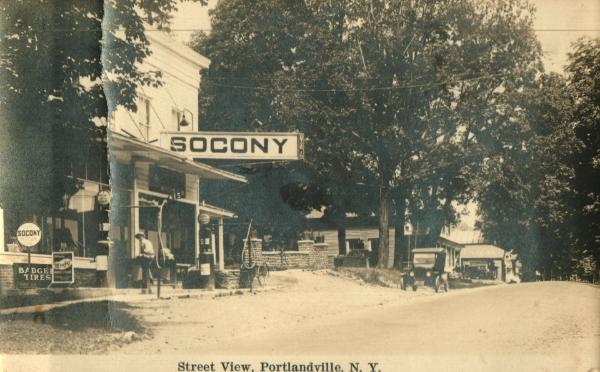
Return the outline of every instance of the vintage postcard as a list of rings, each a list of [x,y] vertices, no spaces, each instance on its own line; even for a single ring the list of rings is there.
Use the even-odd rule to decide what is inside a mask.
[[[1,0],[0,9],[0,365],[1,371],[387,372],[426,371],[600,371],[600,0],[151,0]]]

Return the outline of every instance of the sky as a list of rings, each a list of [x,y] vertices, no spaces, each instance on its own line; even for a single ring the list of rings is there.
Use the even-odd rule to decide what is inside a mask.
[[[543,61],[547,71],[562,73],[564,67],[567,63],[567,54],[570,50],[571,43],[583,36],[600,37],[600,0],[529,0],[536,8],[536,14],[534,26],[544,54]],[[188,41],[194,29],[210,30],[210,20],[208,14],[208,10],[215,7],[219,0],[209,0],[208,6],[202,6],[197,3],[186,1],[179,4],[178,11],[174,16],[173,22],[174,36],[183,43]],[[471,203],[466,208],[468,214],[462,218],[463,226],[473,227],[476,220],[476,206]]]
[[[600,37],[600,0],[531,0],[537,9],[534,27],[541,43],[544,54],[544,64],[547,70],[560,73],[567,62],[567,53],[570,49],[570,44],[583,36]],[[196,2],[184,1],[179,4],[178,11],[174,16],[173,22],[174,36],[182,42],[187,42],[192,32],[188,30],[202,29],[206,30],[210,29],[210,21],[207,11],[217,5],[218,0],[209,0],[209,6],[203,6]]]

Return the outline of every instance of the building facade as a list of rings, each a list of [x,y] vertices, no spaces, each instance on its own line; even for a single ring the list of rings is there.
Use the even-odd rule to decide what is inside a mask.
[[[354,256],[361,251],[360,257],[366,256],[369,260],[369,264],[374,267],[377,263],[379,248],[379,231],[376,218],[372,216],[367,218],[350,215],[345,218],[345,241],[340,250],[338,232],[336,228],[325,223],[316,218],[307,217],[307,223],[310,233],[318,237],[327,243],[329,256]],[[435,248],[424,244],[425,240],[424,236],[429,231],[418,231],[408,222],[404,227],[404,246],[398,251],[402,254],[401,261],[402,269],[408,269],[412,263],[413,250],[417,248]],[[453,271],[458,267],[458,259],[462,245],[452,241],[443,234],[435,246],[446,250],[446,267]],[[388,240],[393,261],[393,255],[396,251],[396,226],[390,226]],[[347,260],[358,264],[357,259]],[[361,265],[367,263],[361,260]]]
[[[521,282],[521,264],[516,254],[491,244],[465,244],[461,251],[460,262],[464,276],[472,278],[493,280],[509,282]]]
[[[65,201],[64,211],[58,216],[33,216],[30,221],[40,227],[42,239],[38,244],[26,250],[15,239],[15,224],[7,224],[0,215],[0,223],[4,222],[0,242],[0,284],[2,290],[48,287],[52,252],[69,251],[74,253],[75,286],[85,287],[92,286],[127,287],[133,285],[137,278],[135,259],[140,251],[134,235],[142,233],[158,248],[160,238],[163,247],[169,248],[178,266],[184,269],[195,264],[201,246],[199,215],[204,214],[210,217],[210,247],[215,254],[214,265],[223,268],[223,225],[225,219],[233,217],[234,213],[203,202],[201,195],[201,184],[213,180],[228,180],[246,182],[244,177],[173,154],[160,144],[161,132],[196,131],[200,129],[197,112],[200,71],[209,66],[209,60],[157,30],[146,33],[152,54],[138,67],[145,71],[161,71],[163,85],[156,87],[137,87],[137,112],[128,111],[121,107],[114,111],[108,121],[108,147],[110,170],[110,183],[107,163],[97,164],[86,160],[72,177],[77,181],[79,190]],[[108,192],[111,197],[108,203],[105,199]]]

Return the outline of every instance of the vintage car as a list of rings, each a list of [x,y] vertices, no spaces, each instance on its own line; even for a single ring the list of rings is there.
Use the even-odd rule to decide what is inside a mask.
[[[417,248],[413,249],[412,270],[404,275],[403,286],[405,290],[409,287],[416,291],[419,283],[432,287],[438,292],[442,288],[446,293],[449,289],[448,278],[448,274],[445,269],[446,265],[446,251],[442,248]]]

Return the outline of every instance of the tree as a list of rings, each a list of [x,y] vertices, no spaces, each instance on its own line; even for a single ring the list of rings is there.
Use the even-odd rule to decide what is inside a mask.
[[[600,67],[599,40],[580,39],[574,46],[573,52],[569,54],[566,79],[556,75],[543,75],[535,80],[536,84],[514,96],[511,105],[515,110],[505,118],[504,133],[494,134],[496,146],[502,150],[487,159],[478,192],[482,220],[480,226],[488,239],[500,243],[503,247],[516,250],[524,260],[526,275],[533,277],[533,270],[543,270],[547,276],[578,274],[591,276],[598,266],[599,253],[597,236],[600,193],[596,180],[598,176],[598,124],[600,116],[598,82]]]
[[[481,160],[486,128],[499,123],[491,117],[510,93],[522,88],[539,70],[539,46],[532,31],[529,5],[518,1],[474,3],[468,1],[430,2],[344,2],[343,40],[327,48],[327,59],[315,77],[325,81],[330,94],[309,97],[341,113],[342,120],[328,122],[328,136],[320,137],[322,142],[341,137],[360,174],[365,174],[379,194],[380,266],[390,267],[392,254],[388,247],[388,224],[390,217],[390,204],[394,203],[396,216],[401,222],[405,214],[406,198],[414,197],[425,212],[422,218],[429,214],[430,240],[435,243],[442,227],[453,216],[452,201],[463,200],[469,195],[466,177]],[[393,200],[395,194],[400,196],[400,200]],[[313,79],[298,79],[305,83]],[[309,70],[303,66],[296,70]],[[318,130],[310,127],[307,132]]]
[[[220,4],[213,13],[213,31],[198,46],[213,62],[204,82],[206,120],[220,129],[235,127],[253,130],[300,130],[306,134],[307,159],[316,176],[311,182],[332,186],[339,179],[356,177],[353,187],[338,181],[338,193],[378,199],[374,205],[363,205],[361,209],[377,211],[379,217],[380,239],[380,266],[391,267],[394,253],[389,250],[388,236],[390,218],[402,226],[409,198],[428,200],[421,209],[442,212],[440,218],[430,220],[432,240],[438,234],[444,221],[453,214],[452,201],[469,197],[467,175],[481,159],[480,149],[490,127],[499,122],[490,118],[504,96],[521,88],[539,69],[539,46],[531,29],[528,4],[515,0],[498,2],[444,1],[355,1],[351,0],[290,2],[272,0],[254,8],[238,0]]]
[[[0,19],[2,25],[0,75],[0,170],[0,204],[12,218],[6,218],[13,223],[32,214],[52,214],[65,207],[63,197],[74,194],[80,183],[75,177],[68,177],[79,163],[87,163],[94,169],[107,168],[106,119],[109,111],[120,105],[135,110],[136,88],[141,85],[160,84],[160,71],[140,71],[135,67],[149,55],[148,42],[144,35],[144,21],[159,28],[168,26],[170,14],[175,8],[175,0],[83,1],[17,0],[0,3]]]
[[[600,136],[599,132],[600,122],[600,39],[581,39],[573,45],[573,51],[569,55],[569,64],[566,69],[569,84],[568,91],[572,96],[574,100],[572,121],[575,128],[575,135],[580,145],[577,152],[571,157],[570,162],[575,172],[574,187],[576,194],[576,199],[574,203],[575,217],[575,238],[573,243],[576,251],[576,257],[583,261],[590,262],[588,272],[599,267],[600,259],[600,187],[598,181],[600,177]]]
[[[514,94],[510,103],[511,111],[507,113],[504,124],[489,142],[500,150],[485,161],[478,192],[478,200],[481,217],[480,227],[488,240],[496,242],[504,248],[518,252],[524,261],[525,276],[532,277],[535,270],[544,270],[548,273],[566,274],[570,271],[571,261],[570,243],[573,218],[572,204],[573,200],[572,186],[573,170],[566,160],[576,151],[578,146],[570,120],[570,109],[574,103],[566,89],[566,82],[560,75],[541,75],[536,84]]]

